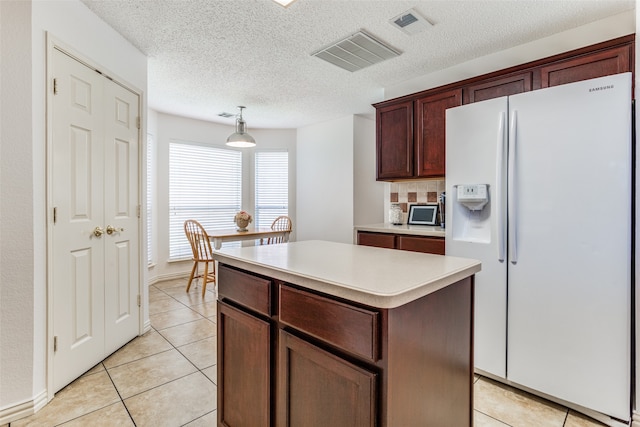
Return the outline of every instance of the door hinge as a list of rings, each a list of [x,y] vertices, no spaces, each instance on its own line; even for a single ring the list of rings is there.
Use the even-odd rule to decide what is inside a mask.
[[[141,205],[137,205],[137,217],[140,218],[141,216]]]
[[[56,336],[54,336],[53,341],[53,351],[55,352],[57,351],[57,347],[58,337]]]
[[[139,293],[137,296],[137,304],[139,308],[141,305],[141,297]]]
[[[138,129],[142,128],[141,127],[141,120],[139,116],[136,119],[137,130]]]
[[[57,78],[54,78],[53,81],[53,94],[56,95],[57,93]]]
[[[57,220],[57,207],[54,207],[53,210],[53,223],[55,224]]]

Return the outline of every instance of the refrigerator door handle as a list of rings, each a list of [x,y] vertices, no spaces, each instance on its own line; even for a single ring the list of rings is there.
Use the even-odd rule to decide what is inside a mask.
[[[504,162],[505,144],[506,140],[505,135],[505,123],[506,113],[501,111],[499,119],[497,144],[496,157],[496,203],[497,217],[498,261],[503,262],[506,257],[506,224],[503,206],[504,206],[504,190],[503,186],[504,180]]]
[[[516,184],[516,166],[517,128],[517,110],[513,110],[511,116],[509,126],[510,126],[508,148],[508,180],[507,184],[508,212],[508,222],[509,254],[509,258],[512,264],[516,264],[518,259],[517,254],[517,207],[516,192],[515,188]]]

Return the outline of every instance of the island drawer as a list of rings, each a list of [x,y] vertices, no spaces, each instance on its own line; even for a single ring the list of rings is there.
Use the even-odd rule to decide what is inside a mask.
[[[281,322],[352,353],[373,361],[379,360],[379,316],[378,312],[347,304],[282,284],[279,288],[279,296],[280,318]]]
[[[248,274],[228,267],[224,265],[219,265],[218,274],[218,288],[219,298],[230,300],[264,315],[272,316],[271,293],[271,280]]]
[[[445,241],[443,238],[425,237],[406,236],[398,236],[397,248],[401,250],[415,251],[416,252],[431,253],[441,255],[445,255]]]

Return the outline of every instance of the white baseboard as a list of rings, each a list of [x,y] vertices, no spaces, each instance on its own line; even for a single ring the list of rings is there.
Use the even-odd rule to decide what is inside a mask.
[[[640,414],[634,412],[632,415],[632,418],[631,427],[640,427]]]
[[[47,390],[43,390],[31,400],[26,401],[10,407],[0,410],[0,425],[4,425],[22,418],[32,415],[46,405],[47,401]]]
[[[185,272],[169,273],[157,276],[151,277],[148,280],[148,285],[152,285],[163,281],[170,280],[188,278],[190,273],[189,271]]]

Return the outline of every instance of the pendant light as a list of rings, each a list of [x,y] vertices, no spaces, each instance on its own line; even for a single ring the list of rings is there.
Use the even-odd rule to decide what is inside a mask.
[[[247,107],[242,106],[238,106],[240,111],[238,116],[236,116],[236,129],[235,133],[231,134],[227,139],[226,145],[234,147],[254,147],[256,144],[254,138],[246,132],[246,123],[242,117],[242,110]]]

